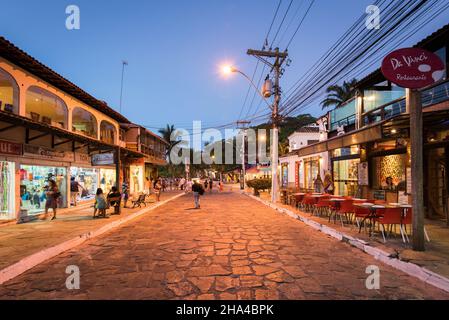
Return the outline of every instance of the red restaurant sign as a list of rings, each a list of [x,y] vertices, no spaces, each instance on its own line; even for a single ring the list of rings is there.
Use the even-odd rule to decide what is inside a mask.
[[[2,140],[0,140],[0,152],[1,154],[14,155],[22,155],[22,144],[18,143],[11,142]]]
[[[404,48],[392,52],[384,58],[381,69],[383,74],[387,79],[401,87],[413,89],[419,89],[433,84],[440,80],[443,77],[445,69],[445,65],[437,55],[429,51],[418,48]]]

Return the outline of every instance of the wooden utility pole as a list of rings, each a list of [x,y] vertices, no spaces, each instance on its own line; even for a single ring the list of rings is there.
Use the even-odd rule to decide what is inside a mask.
[[[278,139],[279,107],[281,96],[281,92],[279,82],[280,76],[283,74],[282,65],[288,56],[288,52],[280,52],[278,47],[273,51],[255,50],[249,49],[246,54],[254,56],[267,65],[271,67],[271,70],[275,72],[274,91],[274,101],[272,109],[272,114],[273,134],[271,144],[271,165],[272,177],[271,200],[272,203],[277,203],[279,190],[278,181]],[[263,58],[273,58],[275,59],[274,63],[271,63]]]
[[[419,251],[425,251],[425,245],[424,224],[423,185],[423,121],[421,97],[420,91],[415,89],[407,89],[406,94],[406,108],[410,115],[410,133],[411,155],[411,174],[412,188],[411,192],[412,196],[413,232],[413,237],[412,241],[414,250]]]

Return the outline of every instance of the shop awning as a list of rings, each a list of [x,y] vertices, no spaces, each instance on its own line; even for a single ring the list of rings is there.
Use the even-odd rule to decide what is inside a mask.
[[[344,135],[331,138],[325,141],[319,142],[300,149],[296,152],[300,157],[328,151],[353,145],[365,143],[377,140],[382,138],[382,122],[348,133]]]

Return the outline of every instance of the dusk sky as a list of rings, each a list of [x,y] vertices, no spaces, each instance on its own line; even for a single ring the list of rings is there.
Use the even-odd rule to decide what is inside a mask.
[[[150,128],[163,126],[167,123],[172,123],[179,127],[191,128],[193,120],[202,120],[206,126],[215,126],[237,120],[248,88],[246,80],[236,74],[226,80],[219,72],[220,65],[228,61],[251,76],[257,60],[245,54],[248,48],[260,49],[278,4],[278,0],[244,0],[148,1],[89,1],[85,0],[67,1],[56,0],[28,1],[0,1],[0,29],[3,36],[28,53],[97,98],[104,100],[118,111],[120,94],[121,61],[126,60],[130,63],[125,72],[123,114],[131,120]],[[293,61],[281,81],[283,88],[288,89],[336,40],[365,10],[372,0],[349,0],[335,1],[317,0],[288,50]],[[294,20],[293,16],[301,4],[300,12],[305,12],[311,0],[295,0],[278,37],[281,49],[286,45],[302,14]],[[78,5],[81,12],[81,29],[69,31],[65,27],[66,14],[64,9],[70,4]],[[444,15],[426,26],[407,43],[412,44],[444,25]],[[284,0],[273,29],[276,29],[290,1]],[[323,113],[318,104],[310,107],[307,111],[317,116]],[[260,102],[256,99],[251,110],[245,109],[243,115],[253,113]],[[285,27],[291,22],[290,28],[284,36]]]

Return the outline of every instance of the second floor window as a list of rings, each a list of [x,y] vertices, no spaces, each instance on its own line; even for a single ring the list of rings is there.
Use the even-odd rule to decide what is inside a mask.
[[[94,115],[88,111],[79,107],[73,108],[72,117],[72,131],[83,134],[90,137],[97,138],[97,121]]]
[[[67,114],[68,114],[66,105],[62,99],[46,90],[36,86],[31,86],[26,93],[26,116],[35,121],[62,128],[67,128]]]

